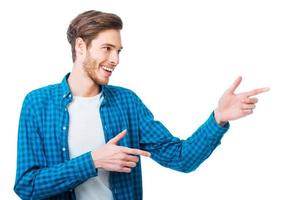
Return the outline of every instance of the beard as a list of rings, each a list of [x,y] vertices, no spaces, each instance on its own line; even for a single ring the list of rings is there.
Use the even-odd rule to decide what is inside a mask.
[[[83,68],[86,73],[88,76],[95,84],[100,85],[107,85],[109,79],[102,76],[101,75],[99,72],[99,64],[96,59],[91,58],[90,54],[88,53],[87,52],[87,56],[83,63]]]

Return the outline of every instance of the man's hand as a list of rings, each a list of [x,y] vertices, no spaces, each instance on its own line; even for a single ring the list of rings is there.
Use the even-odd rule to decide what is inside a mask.
[[[218,123],[222,125],[231,120],[235,120],[253,113],[253,109],[255,109],[255,105],[258,101],[258,99],[254,97],[251,97],[261,93],[269,91],[269,88],[262,88],[256,89],[238,94],[233,93],[240,84],[242,80],[242,77],[238,77],[229,89],[228,88],[220,99],[217,107],[214,112],[215,118]]]
[[[124,172],[129,173],[131,172],[131,168],[134,168],[139,159],[138,155],[147,156],[145,157],[150,157],[150,153],[142,150],[129,148],[128,147],[118,146],[117,144],[126,134],[126,130],[124,130],[116,136],[110,140],[107,144],[104,145],[99,149],[93,152],[92,153],[92,158],[94,162],[95,167],[98,168],[108,171]]]

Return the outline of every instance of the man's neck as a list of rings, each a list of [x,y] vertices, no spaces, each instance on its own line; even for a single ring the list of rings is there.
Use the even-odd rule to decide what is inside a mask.
[[[74,96],[78,96],[87,97],[95,96],[100,93],[99,88],[99,87],[94,81],[90,79],[86,73],[80,67],[76,66],[74,66],[72,71],[68,79],[68,83],[71,91]]]

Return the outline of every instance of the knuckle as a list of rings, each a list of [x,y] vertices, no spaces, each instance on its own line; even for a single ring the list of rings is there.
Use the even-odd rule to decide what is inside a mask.
[[[122,153],[120,156],[120,158],[121,160],[125,160],[126,158],[126,154]]]
[[[117,161],[116,162],[117,166],[120,167],[124,166],[124,161],[119,160]]]
[[[131,149],[131,153],[134,154],[136,154],[138,151],[138,149]]]
[[[123,167],[122,166],[118,166],[117,169],[118,171],[122,171],[123,169]]]
[[[124,152],[125,151],[121,148],[120,147],[117,151],[118,153],[123,154]]]
[[[136,156],[132,156],[130,160],[133,162],[138,162],[138,157]]]
[[[134,162],[129,162],[126,164],[130,167],[135,167],[136,165],[136,163]]]

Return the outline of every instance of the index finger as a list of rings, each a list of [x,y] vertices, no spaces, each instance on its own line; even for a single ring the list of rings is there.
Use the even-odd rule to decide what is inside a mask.
[[[124,147],[123,152],[129,154],[136,155],[140,155],[148,157],[152,156],[151,155],[151,153],[143,150],[137,149],[132,148]]]
[[[264,88],[260,88],[252,90],[248,92],[245,92],[245,95],[249,97],[250,96],[254,96],[259,94],[262,93],[266,92],[270,90],[270,88],[266,87]]]

